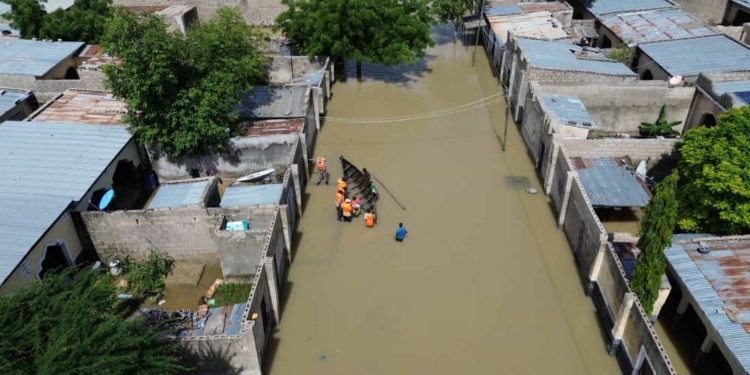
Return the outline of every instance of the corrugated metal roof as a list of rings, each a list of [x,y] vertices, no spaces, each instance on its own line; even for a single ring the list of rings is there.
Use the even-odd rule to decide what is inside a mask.
[[[525,13],[524,12],[519,5],[510,5],[509,6],[491,7],[485,7],[484,12],[486,16],[499,16],[504,15],[521,14]]]
[[[167,184],[160,185],[154,193],[148,206],[148,209],[167,208],[172,208],[186,206],[195,206],[203,204],[204,192],[210,180],[203,180],[201,181]]]
[[[713,85],[714,90],[715,94],[720,96],[725,93],[732,93],[737,92],[750,91],[750,81],[736,81],[732,82],[725,82],[717,83]]]
[[[587,129],[596,129],[597,127],[585,106],[578,97],[558,95],[548,94],[542,94],[540,96],[546,108],[556,116],[560,125],[580,127]]]
[[[560,70],[578,71],[601,74],[625,76],[634,76],[635,74],[628,67],[621,63],[612,61],[602,61],[581,59],[577,58],[573,51],[580,51],[581,48],[571,43],[556,41],[544,41],[520,38],[516,38],[517,43],[521,48],[523,54],[529,62],[531,66],[541,68]]]
[[[720,339],[717,343],[726,347],[746,373],[750,370],[750,298],[750,240],[747,236],[743,238],[727,239],[707,239],[701,243],[711,251],[707,254],[700,254],[697,249],[701,244],[691,242],[673,245],[664,252],[671,269],[686,293],[690,295],[697,305],[692,305],[705,324],[713,328]]]
[[[304,126],[305,118],[295,118],[293,119],[285,119],[269,120],[245,122],[241,124],[241,130],[246,138],[280,135],[299,134]]]
[[[266,185],[244,186],[234,186],[228,187],[225,191],[221,201],[221,207],[232,207],[271,204],[279,204],[283,188],[283,184],[264,184]]]
[[[10,24],[6,23],[0,23],[0,33],[4,36],[20,36],[20,31],[11,27]],[[0,9],[0,15],[4,13]]]
[[[74,0],[47,0],[41,3],[42,6],[47,13],[51,13],[58,9],[66,10],[70,8],[74,4]]]
[[[10,12],[12,10],[10,5],[4,2],[0,1],[0,15],[6,13]]]
[[[17,39],[5,39],[0,45],[0,74],[42,76],[66,59],[75,53],[80,48],[86,44],[83,42],[48,42]]]
[[[572,10],[566,2],[562,1],[534,1],[532,2],[521,2],[518,4],[524,12],[528,13],[537,11],[546,10],[552,12],[557,12],[561,11]]]
[[[743,70],[750,69],[750,48],[724,35],[706,37],[640,44],[638,47],[670,75],[693,76],[703,72]]]
[[[30,116],[29,120],[39,122],[51,122],[97,124],[118,125],[123,124],[123,118],[127,111],[127,104],[120,100],[114,98],[110,93],[98,91],[68,90],[59,97]]]
[[[676,8],[676,6],[668,1],[664,0],[593,0],[584,6],[597,18],[605,14],[630,12],[646,10],[672,8]]]
[[[154,14],[162,16],[174,17],[177,16],[182,16],[186,14],[192,10],[197,8],[195,6],[183,4],[177,5],[172,5],[165,8],[161,10],[156,11]]]
[[[713,35],[717,34],[709,28],[678,9],[667,9],[667,10],[607,15],[598,19],[601,23],[619,38],[630,46],[646,42],[672,40]]]
[[[578,175],[581,182],[592,205],[596,207],[645,207],[649,201],[650,197],[644,190],[642,186],[628,169],[623,166],[602,166],[604,165],[578,170]]]
[[[241,102],[237,107],[239,112],[240,118],[245,119],[255,118],[259,119],[284,118],[305,117],[307,111],[308,87],[287,87],[265,86],[256,86],[249,92],[244,94]]]
[[[731,0],[732,2],[744,7],[749,8],[750,8],[750,1],[748,0]]]
[[[132,138],[124,126],[99,126],[91,125],[6,121],[0,125],[0,200],[0,280],[5,280],[36,242],[70,203],[80,201],[93,184]]]
[[[29,98],[30,93],[20,90],[0,89],[0,116],[12,110],[19,104]]]
[[[495,34],[499,36],[505,45],[507,42],[508,31],[512,31],[516,37],[523,37],[546,40],[557,40],[571,37],[562,27],[561,23],[553,18],[549,10],[520,15],[488,16],[487,18]]]

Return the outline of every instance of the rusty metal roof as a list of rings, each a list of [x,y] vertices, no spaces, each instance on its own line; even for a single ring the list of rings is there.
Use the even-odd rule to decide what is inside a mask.
[[[119,125],[123,124],[123,118],[127,110],[127,104],[123,101],[116,99],[110,93],[98,91],[67,90],[59,97],[42,107],[30,116],[28,120],[38,122],[74,123],[91,124]]]
[[[665,253],[669,266],[685,293],[694,301],[693,306],[701,320],[719,336],[719,345],[725,345],[731,354],[746,372],[750,370],[750,235],[739,237],[720,237],[684,240],[673,244]],[[698,250],[702,246],[711,251],[702,255]]]
[[[668,9],[643,12],[613,14],[600,17],[599,22],[631,47],[644,42],[649,42],[681,39],[713,35],[715,32],[679,9]]]
[[[301,132],[305,122],[305,118],[294,118],[292,119],[266,120],[262,121],[250,121],[241,123],[240,128],[246,138],[269,136],[278,135],[298,134]]]
[[[557,40],[571,37],[563,28],[561,23],[552,17],[552,13],[547,11],[532,12],[534,13],[494,16],[487,16],[487,19],[496,35],[500,37],[503,43],[507,43],[507,39],[508,31],[512,31],[516,37],[524,37],[542,40]]]

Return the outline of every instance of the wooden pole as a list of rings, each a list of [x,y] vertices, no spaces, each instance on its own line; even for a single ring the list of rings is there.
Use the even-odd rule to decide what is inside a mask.
[[[475,60],[476,50],[478,47],[479,36],[481,31],[481,27],[483,18],[483,13],[485,0],[482,0],[482,2],[480,8],[480,15],[476,33],[475,49],[472,56],[472,67],[474,66]]]

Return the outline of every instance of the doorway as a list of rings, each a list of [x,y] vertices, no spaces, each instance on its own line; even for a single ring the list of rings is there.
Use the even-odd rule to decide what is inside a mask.
[[[67,248],[63,242],[58,242],[58,243],[47,245],[45,249],[44,255],[40,263],[40,266],[38,274],[38,278],[42,280],[49,274],[55,274],[60,273],[68,267],[72,266],[72,263],[69,258]]]

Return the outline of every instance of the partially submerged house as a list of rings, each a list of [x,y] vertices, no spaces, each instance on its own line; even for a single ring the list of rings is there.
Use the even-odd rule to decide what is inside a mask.
[[[598,52],[569,43],[558,41],[542,41],[533,39],[517,38],[511,35],[506,48],[501,74],[508,90],[508,100],[513,118],[517,121],[522,121],[529,82],[536,81],[543,83],[588,83],[592,82],[613,85],[627,84],[637,81],[637,75],[626,66],[621,63],[608,59]]]
[[[603,48],[617,47],[623,44],[633,47],[641,43],[684,39],[707,36],[716,34],[712,29],[704,25],[679,9],[660,9],[656,10],[621,13],[617,13],[602,15],[598,18],[600,37],[598,47]]]
[[[40,280],[46,272],[51,272],[58,267],[74,265],[86,259],[79,233],[82,229],[79,218],[80,213],[100,204],[96,193],[105,190],[120,190],[120,181],[133,179],[130,167],[140,165],[140,158],[133,136],[122,126],[6,121],[0,125],[0,172],[4,177],[0,182],[0,245],[2,252],[0,259],[0,293],[7,293],[15,287]]]
[[[317,111],[322,115],[325,113],[326,106],[331,95],[331,85],[334,81],[334,67],[331,63],[329,57],[318,57],[310,58],[306,56],[291,56],[271,55],[267,57],[267,67],[266,74],[267,84],[271,86],[281,86],[308,87],[312,88],[312,94],[316,100]]]
[[[740,107],[750,104],[750,72],[746,71],[728,73],[701,73],[696,82],[695,92],[689,113],[685,125],[685,131],[689,130],[702,125],[711,127],[717,125],[717,117],[731,108]]]
[[[638,45],[637,56],[637,72],[642,80],[668,80],[674,77],[679,76],[691,83],[696,81],[700,73],[707,72],[727,72],[745,70],[750,70],[750,47],[743,44],[725,35],[714,35],[687,39],[646,43]]]
[[[18,121],[22,120],[31,114],[38,107],[38,103],[33,93],[28,91],[0,88],[0,123],[7,120],[13,120]]]
[[[655,10],[660,9],[673,9],[677,8],[676,4],[668,0],[631,0],[627,1],[617,0],[595,0],[591,1],[581,0],[577,0],[573,3],[575,11],[573,18],[580,19],[598,19],[603,16],[620,13],[624,13]]]

